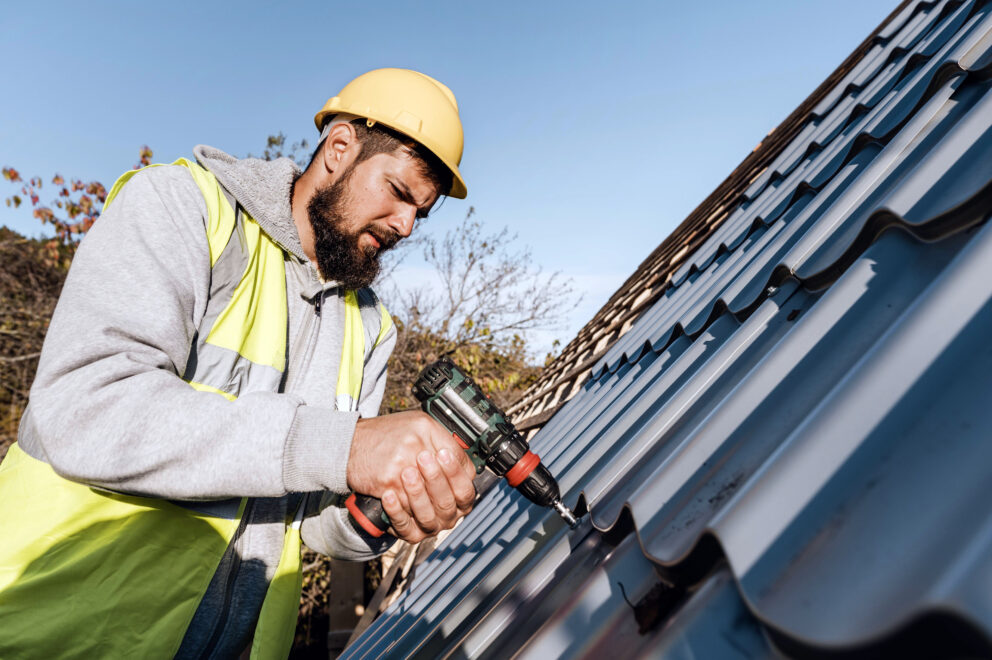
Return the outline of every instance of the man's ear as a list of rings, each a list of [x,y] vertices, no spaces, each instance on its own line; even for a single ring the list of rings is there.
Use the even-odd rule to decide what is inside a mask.
[[[343,122],[335,125],[331,128],[323,143],[321,158],[324,168],[330,175],[340,171],[353,151],[357,153],[359,146],[357,135],[354,126],[347,122]]]

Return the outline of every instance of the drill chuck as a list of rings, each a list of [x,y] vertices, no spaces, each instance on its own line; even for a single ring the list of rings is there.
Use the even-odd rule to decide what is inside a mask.
[[[558,485],[547,468],[542,464],[538,463],[530,473],[523,479],[515,484],[510,483],[529,500],[541,506],[552,507],[554,501],[560,500],[560,493]]]
[[[573,513],[564,504],[561,499],[559,487],[549,470],[542,464],[538,464],[525,479],[516,486],[517,490],[531,501],[542,506],[553,508],[571,529],[576,527],[577,521]]]

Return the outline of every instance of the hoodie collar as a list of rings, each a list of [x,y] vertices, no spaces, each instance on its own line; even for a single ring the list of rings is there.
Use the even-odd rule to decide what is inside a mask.
[[[290,196],[292,185],[301,172],[297,165],[289,158],[281,158],[271,161],[254,158],[238,159],[218,149],[198,144],[193,151],[198,162],[216,176],[219,182],[227,189],[264,231],[284,249],[305,262],[309,261],[303,252],[299,236],[291,213]]]

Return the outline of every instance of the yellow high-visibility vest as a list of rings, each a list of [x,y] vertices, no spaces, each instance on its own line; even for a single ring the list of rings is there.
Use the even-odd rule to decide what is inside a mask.
[[[214,573],[245,515],[246,498],[226,516],[205,514],[169,501],[113,493],[60,478],[48,464],[27,455],[15,443],[0,466],[0,506],[4,510],[0,548],[0,659],[28,654],[34,657],[173,658]],[[287,362],[287,301],[284,252],[246,212],[232,207],[212,172],[182,158],[173,164],[187,167],[205,199],[213,288],[184,379],[195,389],[233,399],[250,391],[280,391]],[[282,555],[263,602],[252,645],[251,658],[286,658],[293,640],[301,588],[300,535],[302,504],[287,522]],[[346,291],[344,342],[334,405],[341,410],[357,409],[366,358],[390,328],[391,318],[378,301],[359,303],[365,291]],[[119,178],[106,198],[105,209],[136,171]]]

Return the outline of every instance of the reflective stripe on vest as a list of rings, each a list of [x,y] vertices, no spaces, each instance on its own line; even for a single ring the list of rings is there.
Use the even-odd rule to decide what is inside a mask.
[[[26,455],[15,443],[0,467],[0,502],[4,508],[5,543],[0,544],[0,615],[5,631],[0,637],[0,657],[11,657],[28,648],[41,658],[75,654],[88,657],[172,657],[241,521],[246,499],[226,515],[214,515],[162,500],[121,495],[91,488],[59,477],[48,464]],[[173,164],[187,167],[205,199],[212,279],[209,299],[184,377],[193,388],[232,399],[251,391],[280,391],[286,366],[287,307],[284,254],[251,217],[232,208],[213,174],[192,162],[182,158]],[[251,658],[286,658],[295,632],[301,581],[300,536],[302,505],[288,523],[282,556],[264,600],[252,648]],[[345,328],[336,404],[342,410],[355,410],[361,390],[364,364],[391,324],[388,314],[368,289],[345,292]],[[136,171],[123,175],[108,193],[106,208]]]

